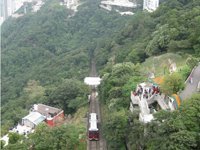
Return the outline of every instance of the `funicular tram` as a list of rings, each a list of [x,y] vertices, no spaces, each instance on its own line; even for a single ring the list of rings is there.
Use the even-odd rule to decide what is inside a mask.
[[[97,115],[96,113],[90,113],[89,125],[88,136],[89,140],[99,140],[99,130],[97,124],[98,124]]]

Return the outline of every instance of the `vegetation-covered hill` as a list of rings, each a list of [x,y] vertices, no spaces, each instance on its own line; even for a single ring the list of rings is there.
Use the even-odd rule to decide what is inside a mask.
[[[163,123],[161,120],[156,126],[154,122],[147,126],[148,137],[143,134],[144,126],[137,121],[136,116],[128,115],[128,112],[130,91],[135,88],[136,84],[146,79],[144,71],[147,63],[149,59],[143,65],[139,64],[145,61],[146,58],[156,56],[167,53],[176,53],[175,58],[180,58],[184,69],[180,72],[181,77],[185,78],[190,70],[195,65],[191,65],[190,61],[184,61],[188,57],[195,62],[200,56],[200,0],[165,0],[155,12],[151,13],[139,11],[134,16],[121,16],[113,11],[109,13],[99,8],[98,5],[99,1],[85,0],[74,17],[70,17],[73,12],[60,5],[57,0],[48,0],[38,13],[29,13],[22,17],[16,19],[12,18],[8,19],[2,26],[2,99],[1,114],[3,134],[10,127],[17,123],[21,117],[26,115],[31,105],[35,103],[43,103],[64,109],[67,114],[73,114],[78,109],[87,103],[87,94],[89,90],[83,83],[83,78],[89,74],[90,60],[94,57],[101,75],[104,79],[99,89],[101,103],[104,105],[105,112],[104,129],[109,149],[124,149],[127,142],[129,143],[132,149],[166,149],[170,146],[175,145],[169,149],[199,149],[199,136],[196,134],[199,132],[198,121],[198,111],[199,95],[191,99],[191,102],[186,103],[177,111],[169,115],[164,113],[157,117],[158,121],[164,117],[167,121]],[[58,131],[58,138],[62,138],[60,131],[68,130],[84,132],[82,128],[67,126],[44,133],[45,137],[52,136]],[[50,139],[36,140],[40,133],[36,132],[35,134],[29,137],[39,146],[43,143],[54,143],[59,142],[54,139]],[[78,132],[72,133],[65,133],[66,136],[72,137],[73,144],[69,145],[69,149],[79,144],[73,138],[78,136]],[[21,145],[17,139],[10,148],[20,146],[26,149],[30,144],[28,140]],[[188,114],[180,115],[187,105],[190,107]],[[184,117],[185,115],[189,118],[192,125],[191,130]],[[69,141],[63,141],[56,146],[63,146]],[[38,131],[47,131],[46,127],[40,127]],[[56,145],[46,145],[46,149],[50,149]],[[173,130],[167,130],[173,126]],[[132,125],[127,122],[133,121]],[[113,129],[116,129],[113,135]],[[194,118],[190,118],[191,114]]]
[[[41,102],[60,107],[64,109],[66,113],[73,113],[67,106],[63,106],[62,101],[64,102],[76,98],[80,101],[86,102],[86,92],[82,95],[81,92],[88,89],[82,85],[84,77],[89,76],[90,60],[93,56],[93,52],[96,48],[99,45],[108,39],[112,38],[112,35],[124,26],[130,17],[122,17],[115,13],[108,13],[98,7],[98,2],[90,1],[82,1],[83,4],[79,6],[79,11],[72,17],[70,17],[72,13],[71,10],[66,9],[65,6],[60,6],[58,0],[48,0],[44,6],[36,13],[29,13],[26,15],[17,19],[13,18],[8,19],[2,26],[2,100],[2,124],[5,124],[9,126],[17,123],[19,119],[27,113],[28,108],[34,103]],[[56,93],[57,90],[66,89],[70,87],[71,93],[74,89],[75,94],[69,93],[68,97],[63,100],[59,99],[66,93]],[[43,90],[36,91],[38,87]],[[73,102],[73,106],[77,103]],[[76,85],[76,79],[78,83]],[[70,97],[69,95],[75,95]],[[28,88],[31,90],[26,90]]]
[[[115,62],[119,62],[130,61],[134,63],[144,61],[145,58],[149,56],[162,54],[167,52],[180,53],[180,54],[187,53],[194,55],[196,57],[200,57],[199,41],[200,29],[199,25],[200,21],[200,11],[199,7],[200,3],[198,0],[189,1],[185,0],[165,0],[155,12],[151,13],[143,12],[135,14],[130,22],[116,35],[114,39],[109,39],[111,40],[106,42],[109,44],[108,49],[112,52]]]
[[[196,0],[192,1],[174,0],[165,0],[154,13],[139,12],[133,16],[133,18],[127,26],[122,29],[120,33],[115,36],[114,40],[109,41],[109,47],[111,54],[105,67],[101,70],[101,74],[103,77],[103,81],[100,86],[100,98],[105,105],[104,110],[104,126],[105,136],[108,143],[109,149],[125,149],[127,144],[131,150],[132,149],[199,149],[199,138],[198,133],[200,129],[193,126],[198,126],[198,104],[191,106],[194,103],[199,103],[199,94],[194,98],[195,102],[192,100],[188,100],[189,102],[184,104],[177,112],[169,113],[173,119],[164,115],[163,119],[166,118],[166,122],[153,122],[146,126],[138,122],[138,112],[134,112],[133,116],[128,113],[130,98],[130,91],[135,89],[136,85],[141,82],[146,81],[148,73],[153,72],[157,75],[161,76],[166,75],[163,85],[161,85],[162,91],[171,94],[176,93],[182,89],[184,81],[187,77],[193,67],[200,57],[200,40],[199,42],[200,34],[199,26],[200,22],[200,1]],[[178,71],[171,76],[168,75],[168,58],[177,63]],[[194,117],[191,122],[196,125],[186,125],[184,119],[184,115]],[[182,108],[183,107],[187,108],[187,105],[191,110],[183,115]],[[162,112],[156,114],[158,115],[163,116]],[[169,86],[170,81],[173,84]],[[176,80],[180,82],[172,82]],[[101,55],[100,52],[96,55]],[[138,62],[143,64],[137,64]]]

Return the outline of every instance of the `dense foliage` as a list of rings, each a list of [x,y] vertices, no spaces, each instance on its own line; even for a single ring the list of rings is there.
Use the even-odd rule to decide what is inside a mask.
[[[132,21],[125,26],[115,37],[114,41],[108,42],[110,46],[109,46],[112,52],[115,57],[115,62],[121,62],[125,61],[140,62],[144,60],[148,56],[157,55],[168,52],[179,53],[185,53],[194,54],[195,58],[200,56],[199,42],[200,30],[199,23],[200,25],[200,2],[197,0],[190,1],[176,0],[165,0],[154,13],[143,13],[145,12],[138,13],[134,15]]]
[[[3,23],[2,28],[2,93],[1,101],[2,103],[1,113],[2,111],[2,127],[4,131],[15,124],[24,116],[28,113],[28,109],[35,103],[44,103],[52,106],[56,106],[65,110],[65,113],[74,113],[78,107],[85,103],[87,99],[86,95],[88,91],[87,87],[83,85],[83,78],[89,75],[90,61],[94,55],[94,51],[100,47],[101,44],[106,45],[106,40],[112,37],[113,34],[124,26],[130,17],[123,17],[114,12],[108,13],[98,7],[98,3],[90,0],[82,1],[82,4],[78,7],[79,11],[74,16],[74,12],[59,5],[59,1],[55,0],[48,0],[37,13],[28,13],[22,17],[16,18],[10,18]],[[106,58],[103,58],[102,62],[106,62]]]
[[[140,65],[134,65],[134,64],[130,62],[125,62],[127,63],[122,63],[116,64],[107,68],[106,69],[107,73],[103,76],[103,80],[99,88],[101,102],[105,104],[108,110],[106,111],[104,121],[103,127],[108,144],[109,149],[124,149],[126,145],[126,138],[128,126],[128,116],[127,111],[129,107],[130,100],[129,99],[131,91],[135,89],[138,83],[142,82],[145,78],[140,75],[139,69]]]
[[[178,93],[179,91],[184,89],[184,81],[182,77],[179,73],[173,73],[173,74],[165,76],[164,79],[163,83],[161,84],[161,88],[162,92],[163,92],[168,95],[171,95],[175,93]]]
[[[78,126],[80,127],[78,127],[74,125],[65,125],[58,127],[52,128],[48,127],[44,124],[40,124],[42,125],[37,126],[35,132],[28,135],[28,139],[22,136],[20,137],[18,133],[13,133],[9,135],[9,145],[4,148],[6,150],[11,150],[18,149],[22,150],[33,149],[37,150],[46,149],[69,150],[76,149],[83,150],[86,148],[85,135],[85,128]]]
[[[196,0],[192,1],[172,0],[165,0],[156,11],[150,14],[142,12],[135,14],[132,21],[116,35],[115,39],[109,43],[111,49],[112,57],[109,59],[103,72],[104,76],[100,89],[101,100],[106,104],[107,110],[105,120],[105,135],[110,149],[125,149],[126,144],[133,149],[199,149],[199,143],[198,145],[199,138],[198,134],[199,130],[197,130],[191,126],[192,129],[181,128],[185,126],[184,120],[184,115],[188,116],[192,115],[195,119],[190,122],[193,124],[198,125],[197,117],[199,116],[196,107],[197,104],[193,105],[193,103],[199,103],[199,95],[193,98],[181,106],[180,110],[176,111],[172,113],[168,112],[157,113],[158,119],[162,118],[158,124],[157,120],[145,126],[138,121],[138,112],[136,112],[123,122],[117,114],[125,108],[128,108],[128,102],[129,98],[122,89],[126,89],[129,93],[139,82],[144,81],[143,73],[139,71],[136,73],[129,68],[128,70],[131,72],[125,71],[124,62],[131,62],[133,63],[142,62],[149,56],[157,56],[167,52],[178,53],[184,57],[188,54],[193,55],[187,58],[186,64],[183,64],[178,73],[166,76],[165,81],[162,86],[162,91],[169,94],[176,93],[184,87],[183,82],[188,76],[192,68],[196,65],[200,55],[199,42],[200,33],[199,29],[200,19],[200,1]],[[187,105],[192,110],[187,113],[182,113],[181,109],[187,109]],[[113,131],[111,128],[116,129],[120,128],[121,132],[117,132],[112,137]],[[116,67],[118,71],[117,75],[114,74]],[[164,74],[167,73],[165,68],[163,66]],[[125,136],[122,132],[128,134]],[[147,68],[143,68],[140,70],[144,70]],[[126,112],[124,116],[128,115]],[[177,128],[174,130],[170,128]]]
[[[200,138],[199,134],[200,130],[199,122],[200,116],[199,117],[200,103],[200,94],[196,95],[195,95],[191,98],[183,102],[183,103],[177,111],[173,112],[162,112],[155,115],[156,119],[151,123],[147,126],[146,135],[147,141],[145,145],[147,150],[148,149],[161,149],[165,150],[181,149],[185,150],[194,149],[199,149],[200,147],[199,138]]]

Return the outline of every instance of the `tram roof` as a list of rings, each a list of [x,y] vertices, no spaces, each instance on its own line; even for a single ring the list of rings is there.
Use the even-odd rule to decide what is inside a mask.
[[[97,121],[93,120],[91,120],[90,123],[89,131],[98,131],[97,125]]]
[[[95,113],[91,113],[90,116],[90,120],[97,120],[97,114]]]

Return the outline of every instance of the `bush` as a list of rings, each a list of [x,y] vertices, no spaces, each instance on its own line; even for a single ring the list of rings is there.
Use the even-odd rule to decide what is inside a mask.
[[[183,79],[186,80],[189,75],[191,71],[191,68],[187,65],[183,66],[180,70],[180,74],[181,74]]]
[[[198,59],[193,57],[188,57],[186,61],[186,63],[192,70],[198,63]]]
[[[5,141],[1,140],[1,148],[2,150],[5,144]]]
[[[18,142],[21,138],[21,137],[22,136],[17,133],[9,133],[8,138],[9,136],[9,144],[14,144]]]
[[[180,90],[184,88],[184,81],[181,75],[177,73],[172,73],[174,74],[169,75],[164,78],[164,81],[161,85],[161,89],[165,94],[170,95],[171,95],[178,92]]]

